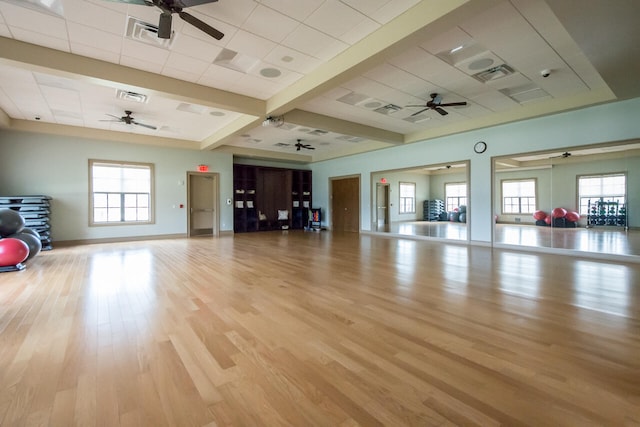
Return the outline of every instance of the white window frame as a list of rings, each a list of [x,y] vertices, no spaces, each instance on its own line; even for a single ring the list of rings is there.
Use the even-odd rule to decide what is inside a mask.
[[[155,223],[154,176],[154,165],[150,163],[89,159],[89,226],[109,226],[150,224]],[[132,189],[130,180],[128,189],[121,187],[127,183],[124,178],[118,182],[119,189],[107,189],[99,182],[99,178],[94,178],[94,167],[98,168],[102,167],[118,169],[122,172],[128,169],[132,169],[148,171],[148,182],[144,180],[134,185]],[[144,219],[126,219],[131,213]],[[106,219],[100,219],[101,214]],[[109,215],[114,215],[110,220]]]
[[[610,202],[618,202],[618,206],[622,207],[626,204],[627,196],[627,175],[623,172],[616,173],[609,173],[582,175],[577,176],[577,193],[579,212],[582,215],[589,215],[589,200],[592,205],[599,201]],[[596,193],[583,194],[581,184],[581,180],[586,179],[600,179],[600,191]],[[607,179],[614,179],[624,177],[624,182],[621,187],[618,184],[618,188],[622,190],[615,191],[612,187],[614,184],[610,183],[608,191],[603,188],[607,186],[603,181]]]
[[[399,182],[399,214],[416,214],[416,182]],[[411,196],[407,196],[403,191],[403,187],[411,188]]]
[[[445,190],[445,204],[447,212],[451,212],[463,205],[467,207],[467,198],[468,190],[466,182],[449,182],[445,184],[444,192]],[[463,187],[463,192],[458,190]],[[454,191],[453,191],[455,187],[456,191]],[[454,192],[454,195],[450,194]]]
[[[503,215],[510,215],[533,214],[537,209],[538,202],[537,191],[537,179],[533,178],[524,178],[520,179],[509,179],[501,181],[501,210]],[[522,184],[525,183],[533,183],[533,195],[526,195],[521,194],[516,196],[505,196],[505,184]],[[517,206],[517,210],[509,210],[505,209],[507,205],[507,199],[509,199],[509,206]],[[527,207],[524,210],[523,207]]]

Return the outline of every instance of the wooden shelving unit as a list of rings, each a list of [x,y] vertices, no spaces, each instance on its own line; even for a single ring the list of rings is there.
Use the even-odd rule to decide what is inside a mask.
[[[309,211],[312,205],[312,190],[311,171],[236,164],[234,168],[234,229],[235,233],[272,230],[284,228],[293,229],[302,229],[307,226]],[[288,220],[278,220],[278,211],[288,211]]]

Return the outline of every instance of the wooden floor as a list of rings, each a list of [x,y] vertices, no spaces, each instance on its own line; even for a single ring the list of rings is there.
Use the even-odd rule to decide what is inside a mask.
[[[640,266],[550,255],[369,235],[277,231],[230,236],[56,248],[31,260],[24,271],[0,274],[0,426],[40,425],[251,426],[502,425],[567,426],[640,425]]]
[[[561,228],[544,227],[532,225],[499,223],[495,225],[493,242],[497,244],[522,246],[527,247],[564,249],[592,253],[631,256],[640,256],[640,229],[625,229],[621,227]],[[467,241],[467,224],[457,222],[403,221],[377,227],[374,232],[391,234],[401,236],[426,237],[440,239]]]

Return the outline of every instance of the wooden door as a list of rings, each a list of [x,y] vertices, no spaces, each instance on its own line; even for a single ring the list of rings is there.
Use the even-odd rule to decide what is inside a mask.
[[[331,195],[332,217],[332,231],[360,232],[360,177],[349,177],[347,178],[337,178],[331,180]]]
[[[213,235],[218,235],[218,206],[219,202],[218,197],[218,174],[212,173],[196,173],[189,172],[188,175],[188,236]]]

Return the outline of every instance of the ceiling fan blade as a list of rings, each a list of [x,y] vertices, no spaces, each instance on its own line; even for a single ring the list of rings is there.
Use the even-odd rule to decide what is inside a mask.
[[[448,112],[438,106],[439,107],[434,107],[434,108],[440,115],[444,116],[448,114]]]
[[[308,147],[304,147],[311,150],[315,150],[315,147],[307,146]]]
[[[157,37],[163,39],[171,39],[172,19],[172,14],[169,12],[162,12],[160,15]]]
[[[216,29],[210,26],[204,22],[197,18],[185,12],[180,11],[178,13],[180,17],[185,21],[204,32],[217,40],[221,40],[224,36],[224,34]]]
[[[413,113],[410,117],[416,116],[424,112],[425,111],[429,110],[431,108],[423,108],[423,109],[417,112]]]
[[[132,121],[132,124],[147,128],[154,130],[158,129],[154,126],[141,123],[134,121]]]
[[[448,103],[440,104],[438,105],[442,107],[449,106],[462,106],[467,105],[467,102],[452,102],[454,103]]]
[[[176,0],[172,2],[172,7],[177,7],[184,8],[196,6],[204,4],[213,3],[219,1],[217,0]]]

